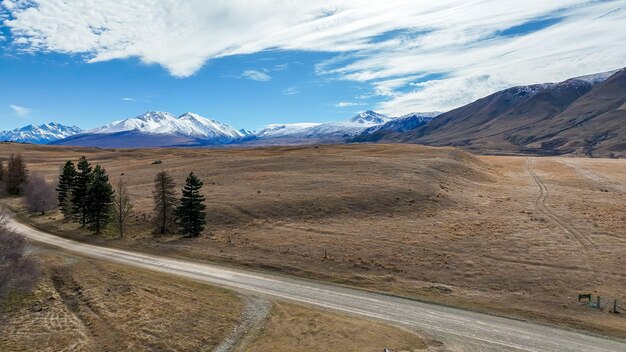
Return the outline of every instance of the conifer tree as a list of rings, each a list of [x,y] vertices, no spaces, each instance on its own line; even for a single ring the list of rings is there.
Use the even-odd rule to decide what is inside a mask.
[[[71,191],[71,196],[72,212],[76,221],[77,221],[84,227],[86,223],[87,191],[91,176],[92,168],[86,158],[82,155],[77,164],[78,171],[75,177]]]
[[[159,233],[163,234],[173,232],[176,228],[176,208],[178,202],[176,196],[176,185],[174,179],[168,171],[165,170],[158,173],[155,177],[153,195],[155,205],[154,210],[156,223]]]
[[[202,203],[205,201],[204,197],[200,192],[203,184],[192,171],[187,178],[186,183],[182,191],[182,197],[176,213],[177,213],[182,234],[187,237],[194,237],[199,236],[204,229],[206,223],[205,218],[206,217],[205,210],[206,206]]]
[[[56,189],[59,207],[61,211],[64,215],[66,219],[70,219],[73,213],[72,205],[72,201],[71,197],[75,179],[77,175],[77,171],[73,162],[71,161],[67,161],[64,166],[59,176],[58,184]]]
[[[114,197],[114,192],[109,182],[109,178],[105,169],[98,165],[96,166],[91,174],[89,183],[88,183],[85,212],[86,223],[90,230],[98,234],[107,226],[110,220],[111,213]]]
[[[28,181],[28,171],[22,157],[18,154],[17,156],[11,155],[9,160],[5,178],[5,188],[7,193],[11,195],[20,195],[21,186],[25,185]]]

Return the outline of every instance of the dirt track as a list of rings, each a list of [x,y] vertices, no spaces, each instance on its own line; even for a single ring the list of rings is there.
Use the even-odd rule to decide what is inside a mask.
[[[529,158],[526,164],[526,169],[540,189],[540,193],[535,203],[538,210],[558,224],[560,226],[578,242],[584,250],[598,250],[598,248],[592,240],[588,237],[573,227],[571,223],[566,219],[561,218],[549,209],[546,205],[546,200],[549,195],[549,189],[539,176],[532,170],[533,158]]]

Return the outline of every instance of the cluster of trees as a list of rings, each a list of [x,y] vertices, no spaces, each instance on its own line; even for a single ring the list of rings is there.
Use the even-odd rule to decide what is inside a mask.
[[[109,182],[109,177],[104,168],[97,164],[94,169],[83,155],[78,161],[76,165],[71,161],[67,161],[61,172],[56,190],[58,203],[61,211],[67,220],[72,220],[98,234],[109,225],[111,218],[114,203],[115,193]]]
[[[173,177],[169,172],[164,170],[158,173],[154,180],[154,185],[153,196],[155,205],[154,210],[156,223],[158,232],[162,234],[173,232],[178,228],[183,235],[187,237],[194,237],[200,235],[206,225],[205,200],[200,191],[203,184],[192,171],[188,176],[179,201],[176,195],[176,184]]]
[[[132,214],[133,208],[126,183],[120,179],[114,190],[109,182],[109,178],[104,168],[98,165],[93,169],[85,157],[81,157],[76,165],[71,161],[67,161],[60,174],[56,192],[59,206],[66,219],[77,222],[98,234],[111,223],[121,237],[125,235],[128,222]],[[158,232],[162,234],[174,232],[178,229],[185,236],[198,236],[204,229],[206,216],[205,211],[204,198],[200,192],[203,184],[193,172],[188,175],[180,200],[177,197],[175,180],[167,170],[157,173],[154,182],[153,198],[155,203],[154,216]]]
[[[84,156],[75,163],[69,159],[62,167],[56,188],[47,182],[44,177],[38,174],[30,175],[25,163],[20,155],[11,155],[6,166],[0,160],[0,183],[7,194],[22,196],[29,211],[44,213],[58,206],[67,221],[74,221],[98,234],[110,225],[123,238],[129,221],[134,210],[126,184],[121,178],[114,189],[111,185],[106,171],[100,164],[93,167]],[[188,175],[180,198],[178,198],[174,179],[170,172],[164,170],[155,175],[153,195],[156,231],[161,234],[178,232],[188,237],[194,237],[201,234],[206,224],[205,200],[201,192],[204,183],[192,172]]]

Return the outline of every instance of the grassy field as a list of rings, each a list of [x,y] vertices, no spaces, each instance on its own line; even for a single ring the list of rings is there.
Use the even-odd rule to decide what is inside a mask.
[[[0,336],[0,351],[111,351],[209,351],[223,340],[237,323],[243,305],[236,296],[226,291],[195,283],[75,256],[54,250],[38,249],[35,254],[43,273],[35,291],[29,295],[14,295],[10,300],[0,303],[4,319],[0,324],[3,332]]]
[[[579,328],[604,334],[626,337],[626,314],[615,315],[578,304],[578,293],[590,293],[626,303],[626,204],[621,187],[626,184],[626,160],[600,159],[534,158],[498,156],[474,156],[452,148],[431,148],[414,145],[362,145],[245,149],[189,149],[107,150],[3,144],[0,148],[0,155],[21,152],[31,168],[54,180],[63,161],[85,155],[93,162],[102,164],[110,173],[113,183],[120,177],[128,181],[137,212],[128,238],[96,237],[62,221],[58,212],[44,217],[25,215],[26,219],[48,230],[86,241],[162,254],[288,273],[494,313]],[[182,240],[178,235],[154,237],[150,225],[152,202],[150,193],[154,174],[163,169],[171,170],[180,186],[190,170],[204,180],[209,225],[202,237]]]
[[[296,351],[306,352],[331,351],[379,352],[386,348],[397,352],[410,351],[436,350],[439,344],[435,341],[426,342],[419,336],[412,332],[381,324],[373,323],[345,316],[324,312],[287,304],[276,304],[261,334],[246,351],[253,352]]]

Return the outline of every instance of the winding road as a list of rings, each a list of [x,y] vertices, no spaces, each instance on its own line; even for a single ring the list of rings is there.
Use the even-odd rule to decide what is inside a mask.
[[[626,341],[617,341],[566,330],[426,303],[381,294],[275,275],[252,272],[183,260],[174,259],[87,244],[56,236],[30,227],[9,216],[8,222],[18,232],[31,240],[58,247],[90,257],[131,266],[184,277],[232,289],[240,292],[286,300],[387,322],[418,330],[444,343],[448,349],[455,351],[526,351],[543,352],[554,351],[607,352],[626,351]]]

